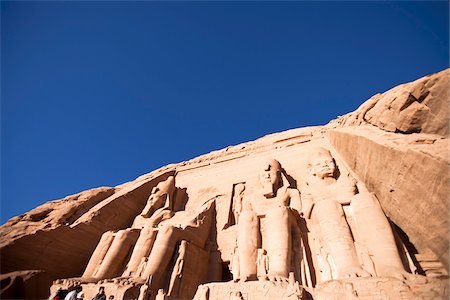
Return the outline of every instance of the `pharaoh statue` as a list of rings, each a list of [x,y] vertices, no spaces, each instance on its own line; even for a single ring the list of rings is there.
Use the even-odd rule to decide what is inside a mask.
[[[135,219],[131,228],[125,229],[117,232],[107,231],[102,237],[90,260],[82,278],[86,281],[92,282],[107,279],[122,280],[142,284],[140,292],[140,298],[145,299],[151,294],[153,298],[158,292],[158,297],[163,298],[169,294],[177,298],[184,276],[186,257],[191,247],[206,254],[207,240],[209,236],[212,220],[212,213],[216,197],[211,198],[205,201],[197,207],[187,211],[173,212],[174,196],[176,190],[174,177],[170,176],[164,181],[159,182],[152,190],[144,209]],[[177,252],[178,258],[173,267],[170,262]],[[199,272],[199,278],[186,284],[193,284],[202,276]],[[172,274],[167,283],[166,274]]]
[[[121,271],[126,261],[129,251],[133,249],[132,254],[125,271],[124,275],[129,276],[136,272],[139,266],[145,263],[145,258],[150,252],[155,238],[154,225],[165,219],[170,218],[173,214],[172,209],[175,186],[174,177],[170,176],[166,180],[159,183],[153,189],[148,199],[147,204],[141,214],[136,217],[131,228],[116,232],[110,231],[104,233],[93,254],[86,268],[82,278],[92,278],[96,279],[113,278],[121,275]]]
[[[154,228],[162,221],[171,218],[174,214],[172,210],[173,206],[175,189],[175,181],[173,176],[170,176],[167,180],[159,183],[153,188],[146,205],[141,214],[136,217],[131,228],[141,229],[139,237],[137,240],[129,261],[125,270],[122,276],[129,276],[140,277],[145,269],[148,262],[148,258],[156,238],[157,230]]]
[[[256,280],[258,273],[258,250],[266,252],[263,259],[271,263],[265,265],[267,276],[270,280],[287,280],[291,267],[293,238],[299,238],[299,228],[297,223],[301,206],[299,190],[291,188],[279,162],[273,158],[264,162],[260,171],[259,177],[243,200],[242,210],[239,216],[237,239],[239,262],[239,277],[241,281]]]
[[[398,252],[392,229],[375,196],[368,192],[364,185],[351,178],[343,178],[337,175],[338,171],[333,158],[328,150],[320,148],[310,157],[308,165],[308,174],[305,185],[302,189],[302,209],[301,213],[306,219],[313,232],[316,242],[316,259],[319,270],[323,275],[322,280],[350,278],[355,277],[384,276],[392,276],[399,275],[403,277],[411,275],[405,271]],[[368,252],[367,259],[373,260],[374,269],[361,262],[362,260],[355,246],[355,242]]]

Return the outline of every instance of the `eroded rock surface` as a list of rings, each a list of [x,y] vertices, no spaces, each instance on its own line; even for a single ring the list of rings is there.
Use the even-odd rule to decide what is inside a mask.
[[[400,85],[382,94],[377,94],[362,104],[356,111],[341,117],[330,123],[336,123],[342,126],[346,126],[359,125],[367,123],[389,132],[410,133],[418,132],[423,133],[431,133],[447,137],[449,133],[449,129],[450,108],[448,104],[449,94],[449,88],[450,72],[448,69],[441,72],[431,75],[425,77],[412,82]]]
[[[449,229],[449,120],[448,109],[449,69],[372,97],[354,112],[332,121],[328,125],[290,130],[206,154],[189,161],[170,165],[113,188],[98,188],[45,204],[19,217],[13,218],[1,227],[0,238],[3,278],[16,278],[13,272],[22,271],[26,275],[41,270],[54,281],[51,290],[70,289],[82,285],[86,300],[93,298],[101,287],[116,299],[237,299],[374,299],[435,299],[448,299]],[[48,296],[36,291],[37,299]]]

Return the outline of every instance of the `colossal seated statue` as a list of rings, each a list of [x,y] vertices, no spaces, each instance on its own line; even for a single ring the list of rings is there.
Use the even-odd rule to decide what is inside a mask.
[[[142,212],[136,217],[131,228],[126,229],[115,232],[109,231],[104,233],[91,258],[81,280],[89,282],[98,282],[104,279],[121,280],[125,282],[133,282],[140,285],[140,299],[147,299],[149,294],[155,295],[159,292],[159,297],[168,296],[177,297],[182,283],[186,256],[189,251],[207,253],[205,249],[210,231],[212,220],[212,210],[216,197],[211,198],[197,208],[190,211],[180,211],[175,214],[172,210],[174,199],[174,194],[176,190],[174,177],[170,176],[167,180],[160,182],[153,188],[146,205]],[[177,259],[173,265],[171,261],[177,252]],[[203,269],[207,271],[207,258]],[[196,281],[191,279],[193,285]],[[189,264],[191,269],[193,264]]]
[[[260,262],[265,268],[263,276],[260,266],[260,279],[268,278],[272,280],[287,280],[291,271],[291,267],[293,238],[297,240],[300,236],[298,224],[299,212],[301,207],[300,196],[298,190],[291,188],[279,162],[271,159],[263,163],[257,182],[253,184],[245,195],[238,221],[237,241],[239,261],[239,277],[241,281],[256,280],[258,275],[258,249],[260,253],[264,253],[264,257],[259,258]]]
[[[153,188],[146,205],[141,214],[136,217],[131,228],[136,228],[141,229],[140,233],[135,245],[129,261],[125,270],[122,276],[127,276],[140,277],[142,274],[148,261],[148,257],[150,253],[156,238],[157,231],[155,228],[160,222],[173,216],[173,207],[175,188],[175,180],[173,176],[169,176],[167,180],[159,183]],[[140,269],[138,273],[138,268]]]
[[[155,238],[154,226],[164,219],[170,218],[173,214],[171,210],[172,206],[175,188],[174,176],[170,176],[168,179],[157,184],[152,190],[151,194],[148,199],[147,204],[141,214],[136,217],[134,221],[131,229],[121,230],[117,232],[109,231],[103,234],[86,268],[82,278],[87,279],[93,278],[98,279],[113,278],[121,275],[121,272],[128,256],[129,250],[134,249],[124,274],[126,276],[130,276],[135,273],[143,258],[149,255]]]
[[[391,227],[376,198],[365,187],[362,183],[356,183],[355,179],[337,175],[339,171],[329,151],[323,148],[318,148],[309,160],[308,169],[308,176],[302,191],[302,209],[301,214],[306,218],[315,240],[316,254],[315,260],[323,281],[334,279],[377,276],[399,276],[403,278],[410,275],[404,269]],[[358,251],[354,245],[358,245]]]

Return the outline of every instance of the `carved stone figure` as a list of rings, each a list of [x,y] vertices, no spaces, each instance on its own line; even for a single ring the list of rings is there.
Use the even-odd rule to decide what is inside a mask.
[[[238,281],[240,277],[240,266],[238,250],[237,246],[235,246],[232,254],[231,261],[231,270],[233,278],[233,281]]]
[[[141,261],[136,271],[136,276],[139,277],[145,269],[146,266],[148,261],[148,257],[142,257]]]
[[[82,277],[99,279],[112,278],[119,276],[123,272],[124,276],[130,276],[134,274],[142,261],[142,258],[148,256],[153,245],[155,234],[153,225],[158,223],[164,219],[169,218],[174,214],[171,210],[175,188],[174,177],[170,176],[167,180],[159,183],[153,189],[146,206],[141,214],[137,216],[131,229],[121,230],[115,233],[111,231],[104,233],[94,252]],[[123,270],[126,260],[131,249],[133,249],[132,254],[124,273]]]
[[[130,276],[137,277],[141,276],[143,269],[137,270],[142,262],[143,258],[148,257],[155,241],[157,232],[154,227],[158,225],[161,221],[169,218],[173,216],[172,208],[173,206],[175,187],[175,180],[173,176],[169,176],[166,180],[159,183],[152,189],[152,192],[147,201],[147,203],[141,214],[136,217],[132,227],[141,229],[138,239],[132,253],[126,269],[123,273],[123,276]],[[147,264],[147,259],[145,264]]]
[[[239,278],[244,281],[252,279],[256,279],[257,270],[256,266],[259,228],[259,221],[257,215],[253,210],[250,202],[245,202],[243,211],[241,212],[240,221],[238,224],[238,237],[237,242],[238,246],[239,266]]]
[[[139,291],[140,297],[144,299],[164,286],[162,279],[169,270],[169,263],[177,245],[179,244],[178,255],[169,284],[168,295],[177,296],[179,291],[183,272],[187,245],[186,239],[200,249],[205,249],[212,219],[212,208],[214,204],[215,197],[208,200],[196,210],[188,212],[180,212],[176,216],[172,210],[175,187],[174,177],[170,176],[167,180],[161,182],[154,188],[142,213],[136,217],[132,228],[115,232],[109,232],[105,233],[95,251],[85,272],[85,278],[104,279],[109,278],[120,281],[120,275],[125,276],[130,284],[144,280],[146,282]],[[164,297],[160,292],[159,298]],[[195,283],[201,279],[194,279]],[[203,269],[207,270],[207,265]],[[135,281],[130,281],[131,277]]]
[[[233,212],[236,225],[237,224],[239,219],[239,217],[243,207],[242,206],[243,196],[244,198],[245,184],[243,183],[239,183],[234,186],[233,206]]]
[[[238,245],[240,264],[240,278],[244,281],[251,280],[255,280],[257,276],[257,261],[258,257],[257,252],[259,244],[264,244],[269,258],[270,256],[270,265],[267,271],[269,278],[283,278],[287,279],[291,268],[292,236],[299,237],[297,222],[298,218],[298,212],[301,207],[300,196],[298,190],[291,188],[286,177],[282,172],[281,164],[273,158],[263,163],[258,179],[250,193],[244,198],[243,209],[239,218],[238,229]],[[261,232],[260,218],[264,224],[265,232]],[[258,240],[261,235],[262,241]]]
[[[155,300],[166,300],[168,299],[166,294],[164,290],[163,289],[159,289],[157,294]]]
[[[324,265],[327,260],[326,255],[330,255],[336,268],[337,273],[332,278],[362,277],[371,275],[361,268],[356,252],[351,232],[346,220],[342,205],[349,205],[356,191],[356,187],[354,182],[341,182],[336,180],[336,169],[334,161],[327,149],[319,148],[310,160],[308,165],[309,173],[307,180],[306,185],[302,191],[303,213],[307,219],[312,219],[315,225],[318,229],[318,238],[320,247],[322,247],[326,254],[323,253],[321,248],[320,260]]]
[[[257,274],[258,280],[262,280],[261,281],[267,280],[267,273],[269,269],[269,259],[267,255],[267,251],[264,249],[260,249],[259,254],[258,252],[257,270]]]
[[[138,300],[147,300],[149,296],[149,285],[146,283],[145,282],[140,288]]]
[[[367,277],[372,275],[381,276],[399,276],[403,277],[411,275],[404,270],[390,225],[377,200],[373,195],[369,193],[363,184],[357,183],[355,179],[337,180],[337,169],[334,161],[329,151],[320,147],[309,161],[309,176],[302,192],[302,201],[304,206],[302,212],[316,231],[316,246],[319,250],[317,260],[323,280],[357,277]],[[356,254],[355,238],[359,248],[367,249],[370,256],[366,253]],[[370,258],[373,262],[376,274],[372,274],[362,268],[362,265],[366,265],[368,270],[373,272],[373,268],[370,264]],[[345,205],[349,206],[350,220],[346,221],[346,214],[343,209]],[[328,273],[332,273],[328,279]]]
[[[177,295],[178,295],[178,293],[181,277],[182,279],[184,259],[185,260],[186,249],[188,242],[184,240],[182,240],[178,250],[178,256],[173,269],[171,276],[168,292],[168,296]]]
[[[152,217],[157,210],[166,210],[170,212],[173,210],[174,197],[175,187],[175,180],[173,176],[169,176],[166,180],[159,183],[153,188],[149,197],[146,205],[140,215],[137,216],[134,221],[132,227],[135,228],[143,228],[147,226],[149,217]],[[155,221],[152,223],[156,223]]]

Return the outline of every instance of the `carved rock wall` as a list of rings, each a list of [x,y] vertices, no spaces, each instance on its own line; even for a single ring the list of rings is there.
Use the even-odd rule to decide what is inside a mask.
[[[449,89],[450,71],[448,69],[438,73],[427,76],[412,82],[400,85],[382,94],[377,94],[362,104],[356,111],[340,117],[331,123],[343,126],[351,126],[365,124],[370,124],[388,132],[410,133],[419,132],[436,134],[447,137],[450,131],[449,123],[450,113],[450,108],[448,104],[449,94]]]

